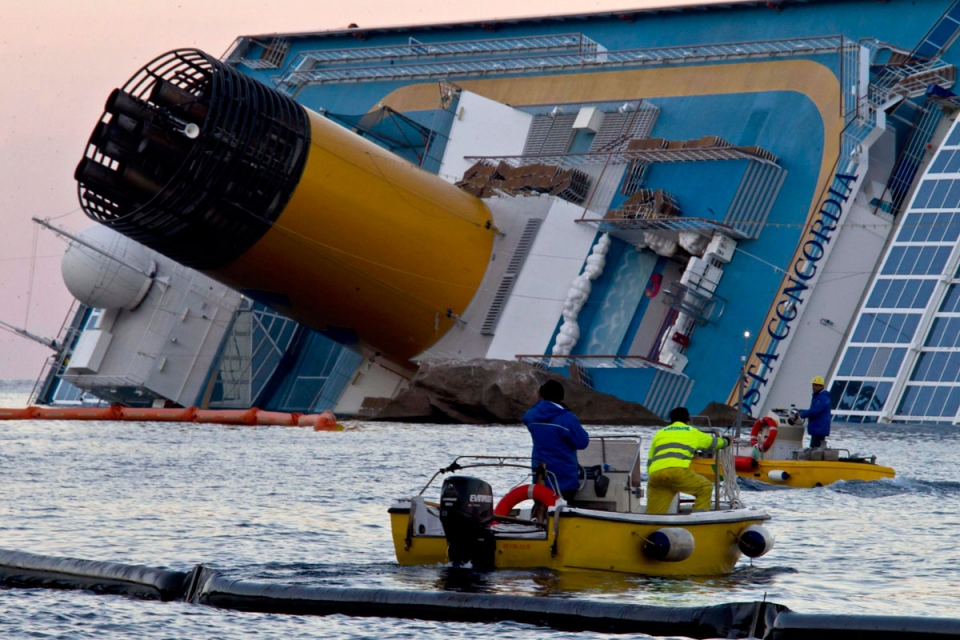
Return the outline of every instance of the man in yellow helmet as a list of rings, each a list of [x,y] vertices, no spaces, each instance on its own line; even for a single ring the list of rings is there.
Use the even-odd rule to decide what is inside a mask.
[[[703,476],[689,469],[696,450],[726,448],[729,444],[729,439],[705,433],[696,428],[686,424],[690,417],[688,410],[683,407],[677,407],[670,412],[671,424],[659,430],[652,440],[648,458],[647,504],[646,514],[666,514],[677,492],[696,496],[693,508],[696,512],[709,510],[713,484]]]

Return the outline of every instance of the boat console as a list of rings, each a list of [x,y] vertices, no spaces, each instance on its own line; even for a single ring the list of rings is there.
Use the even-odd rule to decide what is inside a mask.
[[[571,505],[595,510],[628,513],[642,513],[641,499],[643,495],[643,483],[641,475],[641,439],[637,436],[595,436],[590,439],[587,449],[578,452],[578,460],[582,470],[580,487]]]

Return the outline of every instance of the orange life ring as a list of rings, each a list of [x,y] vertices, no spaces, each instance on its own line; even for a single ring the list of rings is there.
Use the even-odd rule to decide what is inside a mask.
[[[509,491],[497,504],[494,509],[494,515],[509,515],[511,509],[521,502],[530,499],[548,506],[554,506],[556,502],[556,496],[553,491],[544,485],[534,484],[527,484],[518,486]]]
[[[765,439],[759,447],[760,451],[768,451],[774,442],[777,436],[778,422],[772,418],[767,416],[757,420],[753,425],[751,433],[750,447],[757,446],[759,434],[764,426],[769,429]]]

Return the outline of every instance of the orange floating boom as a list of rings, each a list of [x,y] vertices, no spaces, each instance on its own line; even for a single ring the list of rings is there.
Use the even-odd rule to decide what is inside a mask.
[[[113,405],[106,407],[66,407],[32,406],[21,408],[0,408],[0,420],[73,420],[187,422],[236,425],[311,427],[316,431],[343,430],[332,411],[325,411],[319,414],[307,414],[265,411],[254,408],[244,410],[184,408],[130,408]]]

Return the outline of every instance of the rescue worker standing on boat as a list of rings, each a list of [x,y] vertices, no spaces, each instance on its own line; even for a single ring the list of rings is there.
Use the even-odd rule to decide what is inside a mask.
[[[685,407],[677,407],[670,412],[669,417],[672,423],[657,432],[652,440],[648,458],[647,504],[646,514],[666,514],[678,492],[695,496],[693,511],[709,511],[713,484],[703,476],[689,469],[696,450],[722,449],[730,445],[729,439],[705,433],[685,423],[691,418]]]
[[[810,447],[815,449],[826,445],[825,438],[830,435],[832,416],[830,393],[824,388],[824,378],[816,375],[812,380],[812,397],[810,407],[798,413],[799,417],[808,420],[807,431],[811,438]]]
[[[564,387],[557,380],[547,380],[539,389],[539,401],[523,415],[522,420],[530,433],[533,443],[531,462],[535,470],[541,462],[556,477],[559,487],[551,487],[560,491],[566,502],[571,502],[579,487],[579,469],[577,450],[585,449],[589,443],[589,436],[576,416],[563,404],[564,394]]]

